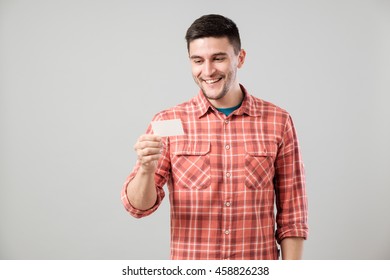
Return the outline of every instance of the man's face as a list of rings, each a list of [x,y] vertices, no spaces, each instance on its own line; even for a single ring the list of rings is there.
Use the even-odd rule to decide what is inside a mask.
[[[189,53],[192,69],[192,73],[194,80],[203,92],[206,97],[211,100],[219,100],[225,97],[233,87],[239,85],[236,79],[237,69],[241,67],[244,61],[245,53],[242,49],[238,55],[234,54],[234,49],[227,37],[220,38],[206,37],[194,40],[189,45]]]

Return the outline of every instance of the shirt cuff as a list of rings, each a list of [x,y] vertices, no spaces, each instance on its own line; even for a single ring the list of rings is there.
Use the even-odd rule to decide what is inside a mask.
[[[282,227],[277,229],[276,234],[276,238],[278,243],[280,244],[283,239],[289,237],[300,237],[306,240],[308,237],[308,226],[305,224],[295,224],[293,225],[284,226]]]
[[[122,189],[121,196],[121,200],[125,208],[129,213],[131,215],[136,218],[140,218],[145,217],[155,212],[161,203],[163,198],[164,198],[165,194],[162,188],[156,187],[157,194],[157,198],[155,204],[150,209],[144,210],[138,209],[133,206],[129,201],[127,195],[127,186],[129,182],[130,182],[132,178],[128,178],[125,183]]]

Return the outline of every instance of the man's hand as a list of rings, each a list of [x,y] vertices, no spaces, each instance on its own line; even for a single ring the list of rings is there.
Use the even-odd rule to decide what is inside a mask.
[[[161,156],[163,145],[160,136],[147,134],[140,136],[138,140],[134,146],[134,150],[137,152],[138,158],[141,164],[141,168],[144,173],[154,173],[157,165],[157,162]]]

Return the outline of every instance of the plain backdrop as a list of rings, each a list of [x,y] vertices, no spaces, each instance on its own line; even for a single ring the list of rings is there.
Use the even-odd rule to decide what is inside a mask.
[[[167,197],[157,212],[145,219],[135,219],[125,212],[120,200],[121,185],[134,166],[136,158],[133,146],[139,135],[143,133],[155,113],[189,99],[199,92],[191,76],[184,37],[186,30],[194,20],[204,14],[218,13],[234,19],[240,30],[243,48],[247,51],[246,63],[239,73],[239,79],[253,95],[274,103],[290,112],[296,125],[306,169],[309,212],[310,237],[305,244],[304,259],[390,259],[390,172],[389,168],[390,148],[390,0],[307,0],[199,1],[62,0],[1,0],[0,5],[0,259],[169,259],[169,202]]]

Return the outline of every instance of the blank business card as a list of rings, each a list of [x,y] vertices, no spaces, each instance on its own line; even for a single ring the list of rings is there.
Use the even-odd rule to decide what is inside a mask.
[[[181,120],[179,119],[171,119],[173,120],[155,121],[151,123],[153,131],[155,135],[164,136],[173,136],[184,135],[184,132]]]

